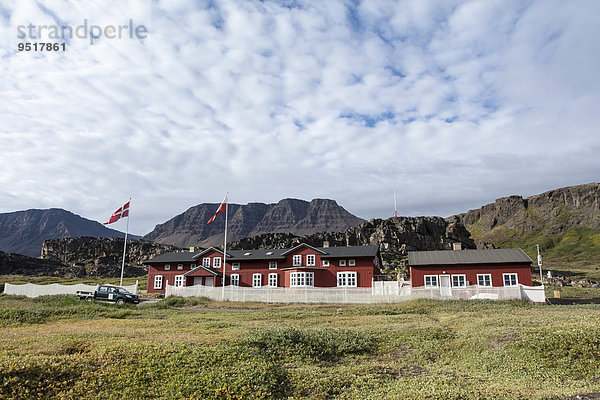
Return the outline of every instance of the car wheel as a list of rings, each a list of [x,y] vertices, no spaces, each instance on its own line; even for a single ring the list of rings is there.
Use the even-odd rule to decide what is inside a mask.
[[[116,302],[116,303],[118,306],[122,306],[124,304],[124,300],[122,299],[118,299]]]

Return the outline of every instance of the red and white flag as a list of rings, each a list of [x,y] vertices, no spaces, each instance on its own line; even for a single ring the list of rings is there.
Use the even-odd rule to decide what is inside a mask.
[[[109,221],[103,224],[110,224],[115,222],[122,218],[130,216],[129,215],[129,208],[130,202],[127,202],[127,203],[114,212],[111,216]]]
[[[226,211],[227,203],[227,194],[224,199],[219,206],[215,213],[209,220],[206,224],[210,224],[212,222],[213,222],[217,215]]]

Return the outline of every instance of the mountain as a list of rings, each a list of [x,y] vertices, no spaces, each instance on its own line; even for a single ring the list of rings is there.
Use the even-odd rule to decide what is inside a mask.
[[[540,245],[545,265],[569,273],[581,273],[596,280],[600,279],[600,204],[600,183],[591,183],[582,185],[560,188],[526,198],[516,195],[497,199],[495,202],[453,217],[462,221],[479,247],[522,247],[534,260],[536,256],[536,244]]]
[[[17,253],[34,257],[40,255],[42,243],[48,239],[84,236],[105,237],[124,237],[124,233],[108,228],[98,222],[83,218],[63,209],[54,208],[50,209],[33,209],[0,214],[0,250],[11,253]]]
[[[268,233],[282,232],[302,235],[324,231],[339,231],[350,227],[359,225],[363,220],[351,214],[333,200],[323,199],[315,199],[309,202],[297,199],[284,199],[275,204],[251,203],[245,205],[229,204],[228,241]],[[198,245],[208,246],[222,244],[223,237],[224,214],[219,214],[213,223],[207,224],[208,220],[212,217],[219,205],[215,203],[204,203],[192,207],[183,213],[162,224],[156,226],[154,230],[146,235],[143,239],[183,247]]]

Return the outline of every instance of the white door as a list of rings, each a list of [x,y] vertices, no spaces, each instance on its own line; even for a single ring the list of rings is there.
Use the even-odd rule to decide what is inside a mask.
[[[205,277],[205,286],[209,287],[213,287],[214,283],[214,277]]]
[[[194,277],[194,280],[193,285],[202,285],[202,277]]]
[[[440,293],[442,297],[450,297],[452,296],[450,275],[441,275],[439,276],[440,282]]]

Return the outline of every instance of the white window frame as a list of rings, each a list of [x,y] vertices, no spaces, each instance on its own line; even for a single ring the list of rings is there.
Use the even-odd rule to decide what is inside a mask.
[[[329,260],[322,260],[322,266],[325,267],[329,267],[330,265]]]
[[[220,257],[213,257],[213,268],[221,268],[221,264],[222,258]]]
[[[293,266],[301,266],[302,264],[302,255],[294,255],[293,258]]]
[[[511,287],[518,286],[518,274],[516,273],[503,273],[503,285],[506,287]],[[509,285],[506,285],[506,278],[510,276],[514,276],[514,285],[511,281]]]
[[[356,261],[354,259],[350,259],[349,261],[348,259],[348,266],[354,266],[356,265]]]
[[[290,287],[314,287],[314,272],[305,272],[294,272],[290,273]]]
[[[276,273],[269,273],[268,278],[268,286],[271,287],[277,287],[278,285],[278,274]]]
[[[178,264],[177,269],[178,270],[183,270],[183,264]]]
[[[205,257],[204,256],[202,265],[203,267],[207,267],[209,268],[211,264],[210,263],[210,257]]]
[[[177,275],[175,276],[174,285],[176,287],[184,287],[185,279],[183,275]]]
[[[315,266],[316,264],[316,255],[314,254],[310,254],[306,255],[306,265],[309,266]]]
[[[477,285],[481,287],[492,287],[492,275],[490,274],[477,274]],[[486,284],[486,277],[489,277],[489,285]],[[482,279],[484,284],[482,285],[480,284],[481,280]]]
[[[154,288],[155,290],[159,290],[163,288],[163,276],[161,275],[155,275],[154,278]]]
[[[424,275],[424,286],[427,287],[439,287],[439,279],[437,275]],[[429,283],[428,281],[429,279]]]
[[[270,261],[269,264],[269,269],[272,270],[276,270],[277,268],[277,261]]]
[[[236,262],[232,263],[232,270],[240,270],[240,264],[239,262]]]
[[[165,264],[164,269],[166,271],[170,270],[170,264]]]
[[[240,275],[238,274],[231,274],[230,277],[230,285],[233,286],[239,287],[240,281]]]
[[[337,287],[357,287],[357,272],[355,271],[342,271],[337,273]]]
[[[466,274],[452,274],[451,277],[451,287],[466,287]],[[455,276],[459,282],[459,284],[455,285]],[[462,284],[460,284],[460,278],[462,278]]]
[[[346,265],[346,260],[339,260],[339,266],[341,267],[345,267]]]
[[[262,287],[262,274],[258,273],[254,273],[253,275],[252,284],[254,288]]]

